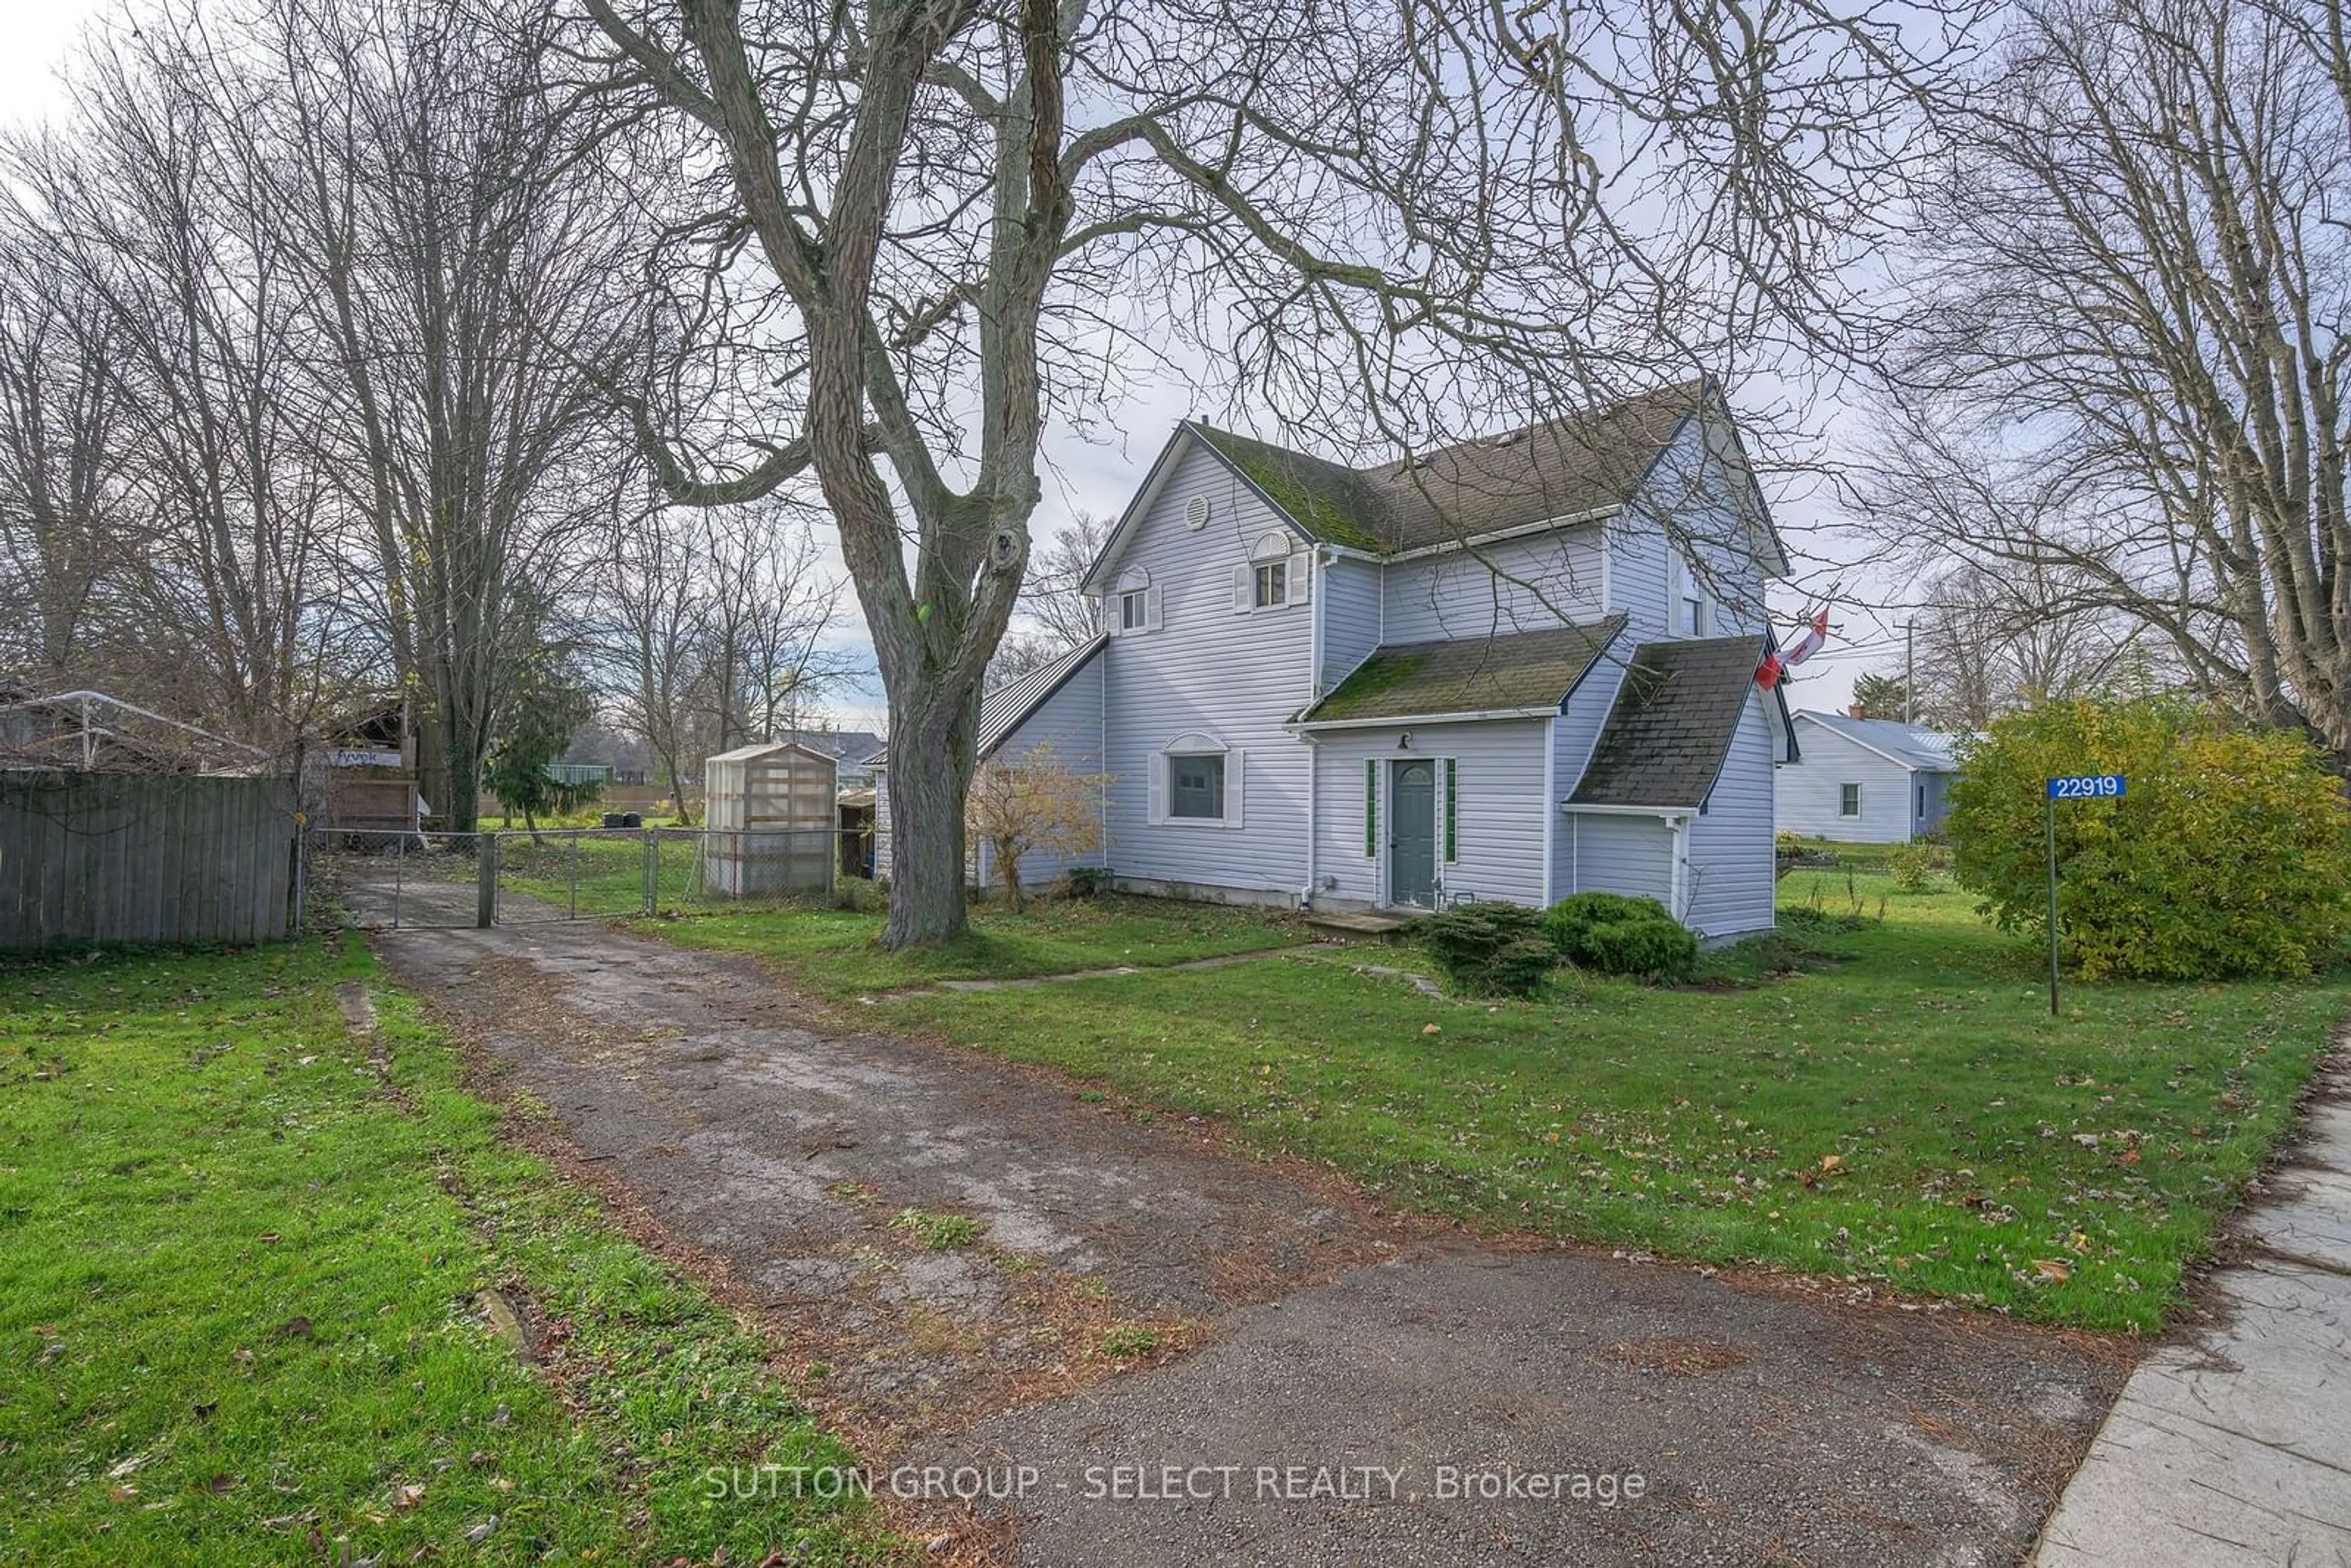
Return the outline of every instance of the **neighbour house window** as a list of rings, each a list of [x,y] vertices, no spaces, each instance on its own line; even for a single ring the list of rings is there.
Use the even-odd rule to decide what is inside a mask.
[[[1926,790],[1924,785],[1920,784],[1917,789],[1917,817],[1923,821],[1926,812]]]
[[[1169,815],[1178,819],[1221,820],[1224,815],[1225,756],[1211,754],[1174,755],[1169,758]]]
[[[1287,601],[1287,561],[1282,560],[1257,565],[1255,571],[1255,605],[1259,608],[1280,606]]]
[[[1847,782],[1841,786],[1840,816],[1844,817],[1858,817],[1861,813],[1861,785],[1856,782]]]
[[[1120,626],[1122,631],[1138,631],[1145,628],[1147,622],[1147,589],[1134,589],[1123,591],[1119,595],[1120,608]]]
[[[1684,634],[1693,637],[1702,636],[1704,632],[1705,607],[1703,599],[1693,595],[1686,595],[1681,601],[1681,630]]]

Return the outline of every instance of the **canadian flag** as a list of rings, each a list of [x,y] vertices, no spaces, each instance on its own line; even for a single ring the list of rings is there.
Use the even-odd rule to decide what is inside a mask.
[[[1807,628],[1787,645],[1767,655],[1756,670],[1756,685],[1766,690],[1772,690],[1792,667],[1802,664],[1825,644],[1830,610],[1823,606],[1814,616]]]

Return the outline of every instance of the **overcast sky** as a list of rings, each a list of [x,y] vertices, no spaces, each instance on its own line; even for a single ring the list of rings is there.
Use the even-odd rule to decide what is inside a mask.
[[[1058,530],[1079,510],[1114,514],[1121,509],[1176,420],[1189,412],[1183,388],[1169,381],[1139,380],[1118,416],[1119,432],[1090,442],[1063,432],[1049,441],[1042,505],[1035,523],[1040,538]],[[0,0],[0,117],[21,123],[53,112],[61,101],[56,75],[82,31],[97,17],[116,13],[119,0]],[[1872,670],[1899,674],[1902,659],[1900,615],[1844,605],[1834,614],[1839,635],[1829,654],[1806,665],[1790,693],[1792,706],[1840,708],[1848,701],[1853,676]],[[1834,554],[1835,545],[1821,528],[1828,515],[1813,486],[1784,489],[1774,498],[1777,523],[1799,559]],[[1792,634],[1807,607],[1804,590],[1825,587],[1828,576],[1814,567],[1774,594],[1773,610],[1783,641]],[[861,690],[842,694],[835,717],[857,727],[880,727],[883,703],[877,678],[869,676]],[[852,599],[843,594],[850,622],[840,641],[871,654]],[[1829,409],[1822,424],[1848,423]]]

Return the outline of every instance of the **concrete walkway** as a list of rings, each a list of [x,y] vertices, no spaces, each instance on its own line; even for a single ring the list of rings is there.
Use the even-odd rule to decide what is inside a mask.
[[[2035,1561],[2044,1568],[2125,1563],[2133,1568],[2231,1568],[2255,1563],[2351,1568],[2351,1074],[2339,1071],[2324,1084],[2298,1155],[2241,1225],[2247,1253],[2210,1280],[2217,1322],[2158,1347],[2136,1370],[2046,1528]]]

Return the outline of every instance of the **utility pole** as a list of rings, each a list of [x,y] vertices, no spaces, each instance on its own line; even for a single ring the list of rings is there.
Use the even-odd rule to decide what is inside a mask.
[[[1915,723],[1915,625],[1907,620],[1905,628],[1906,641],[1903,716],[1904,724],[1908,725]]]

